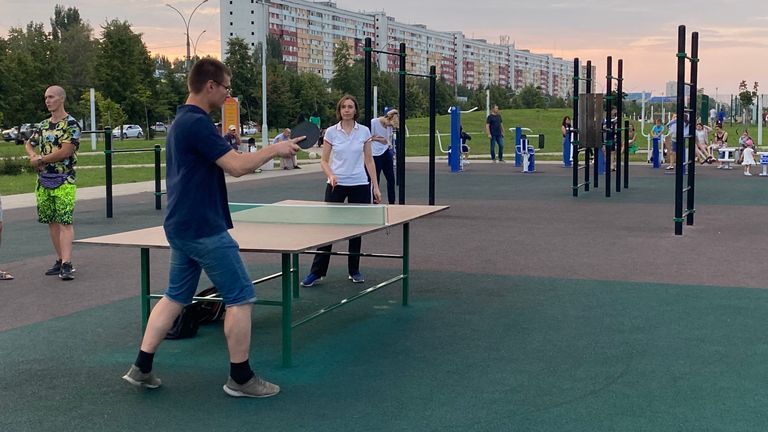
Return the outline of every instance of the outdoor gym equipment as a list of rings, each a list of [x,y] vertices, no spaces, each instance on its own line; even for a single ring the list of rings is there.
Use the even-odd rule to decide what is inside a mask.
[[[399,119],[398,131],[406,131],[406,76],[429,78],[429,180],[429,204],[434,206],[435,150],[436,108],[436,67],[431,65],[429,75],[410,73],[406,71],[406,44],[401,42],[397,52],[373,49],[371,37],[366,37],[364,51],[364,87],[365,91],[364,100],[364,112],[363,123],[370,128],[370,121],[375,114],[372,109],[373,101],[372,76],[372,53],[386,54],[399,57],[399,103],[398,107]],[[398,133],[396,143],[396,182],[398,186],[398,204],[405,205],[405,155],[406,133]]]
[[[105,156],[105,187],[106,209],[106,218],[113,218],[113,197],[112,162],[113,154],[123,153],[154,152],[155,209],[159,210],[163,208],[161,198],[166,193],[161,190],[161,182],[162,178],[161,167],[161,145],[156,145],[152,148],[116,150],[112,148],[112,128],[106,128],[103,130],[82,131],[81,134],[92,134],[90,135],[104,134],[105,148],[104,152]]]
[[[530,142],[529,137],[537,137],[538,149],[543,149],[545,144],[544,135],[542,134],[524,134],[523,131],[532,131],[528,128],[517,127],[513,128],[509,128],[510,132],[514,130],[515,134],[516,166],[522,166],[522,173],[531,173],[535,172],[535,154],[536,148]],[[517,164],[518,157],[522,163]]]
[[[683,235],[683,220],[688,225],[694,225],[695,171],[695,152],[696,148],[694,128],[689,126],[689,135],[684,136],[684,121],[686,114],[690,120],[688,124],[693,125],[697,118],[697,101],[698,51],[698,32],[692,32],[691,37],[691,55],[686,54],[686,28],[683,24],[678,29],[677,76],[677,98],[676,147],[675,212],[674,217],[675,235]],[[690,61],[690,81],[685,83],[686,61]],[[685,104],[686,87],[690,89],[688,105]],[[683,187],[685,171],[687,167],[687,186]],[[688,138],[688,150],[686,158],[684,142]],[[686,209],[683,211],[683,196],[686,192]]]

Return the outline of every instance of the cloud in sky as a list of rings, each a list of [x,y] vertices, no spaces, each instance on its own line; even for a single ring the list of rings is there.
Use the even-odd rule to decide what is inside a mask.
[[[740,80],[757,81],[768,67],[768,60],[764,54],[768,39],[765,25],[768,20],[768,4],[763,0],[698,0],[692,9],[690,3],[665,0],[646,0],[635,2],[618,2],[614,0],[547,1],[513,0],[487,0],[477,1],[455,0],[336,0],[337,7],[355,11],[384,11],[401,22],[423,24],[437,31],[462,31],[470,37],[482,38],[497,44],[500,36],[507,35],[520,48],[570,59],[576,56],[593,59],[596,64],[604,63],[607,55],[624,58],[626,87],[659,91],[676,76],[674,55],[677,49],[677,24],[688,24],[688,32],[700,31],[700,85],[708,89],[718,87],[721,93],[736,92]],[[21,27],[33,20],[47,24],[57,3],[76,7],[97,32],[105,21],[116,18],[130,22],[136,31],[143,33],[146,45],[153,52],[179,58],[185,54],[184,26],[181,17],[164,4],[169,3],[188,15],[200,0],[0,0],[0,34],[5,35],[10,26]],[[220,56],[219,0],[208,0],[195,14],[189,31],[192,42],[205,30],[199,41],[198,54]],[[24,10],[24,14],[8,12]]]

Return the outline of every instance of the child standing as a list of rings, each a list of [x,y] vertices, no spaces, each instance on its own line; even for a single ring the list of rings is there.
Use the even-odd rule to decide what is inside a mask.
[[[742,151],[742,164],[744,167],[744,176],[751,176],[751,167],[757,164],[754,157],[755,153],[754,147],[751,138],[746,140],[744,149]]]

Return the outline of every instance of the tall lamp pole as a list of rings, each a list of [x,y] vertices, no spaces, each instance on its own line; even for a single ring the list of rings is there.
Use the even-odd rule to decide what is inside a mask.
[[[193,51],[194,57],[197,57],[196,49],[201,36],[205,33],[206,33],[206,30],[203,30],[198,36],[195,41],[193,45]]]
[[[166,3],[166,6],[172,9],[177,12],[182,19],[184,23],[185,27],[186,43],[186,54],[185,67],[188,73],[189,72],[190,66],[190,44],[189,27],[192,18],[197,9],[203,4],[209,0],[202,0],[193,10],[190,14],[188,19],[184,17],[184,16],[178,9],[171,5]]]

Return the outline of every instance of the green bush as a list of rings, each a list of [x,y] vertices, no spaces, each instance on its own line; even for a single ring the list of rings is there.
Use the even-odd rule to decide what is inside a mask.
[[[19,158],[11,157],[9,158],[0,159],[0,175],[18,175],[22,174],[27,171],[30,167],[27,158]]]

